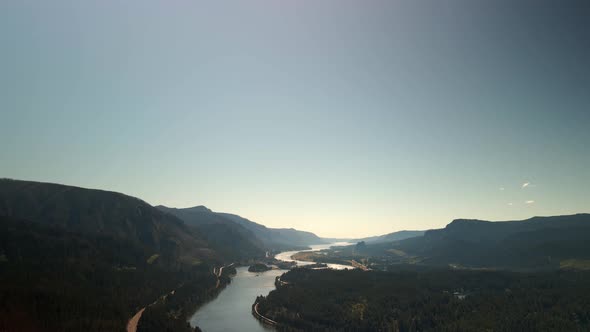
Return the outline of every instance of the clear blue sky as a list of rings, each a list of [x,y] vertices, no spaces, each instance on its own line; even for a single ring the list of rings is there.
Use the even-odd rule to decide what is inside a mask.
[[[152,203],[180,207],[204,204],[214,210],[236,213],[269,226],[310,230],[324,236],[354,236],[378,234],[404,229],[424,229],[444,226],[454,218],[519,219],[535,216],[590,212],[590,7],[587,1],[350,1],[346,0],[300,1],[257,0],[247,1],[42,1],[4,0],[0,4],[0,177],[52,182],[124,192]]]

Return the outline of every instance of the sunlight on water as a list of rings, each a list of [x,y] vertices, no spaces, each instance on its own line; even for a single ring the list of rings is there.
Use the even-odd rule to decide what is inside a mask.
[[[275,277],[283,274],[287,270],[272,270],[262,273],[258,273],[248,272],[248,267],[238,267],[236,276],[232,277],[232,282],[219,295],[219,296],[199,309],[189,320],[191,326],[199,326],[204,332],[259,331],[267,331],[270,330],[251,315],[251,306],[258,295],[262,295],[266,296],[270,292],[275,289]],[[290,251],[281,253],[275,256],[276,259],[286,261],[295,261],[289,257],[300,251]],[[323,245],[314,245],[310,247],[314,251],[326,249],[333,245],[349,245],[345,242]],[[330,268],[339,269],[350,268],[352,267],[336,264],[327,264]],[[312,264],[311,262],[296,261],[298,265],[307,265]]]

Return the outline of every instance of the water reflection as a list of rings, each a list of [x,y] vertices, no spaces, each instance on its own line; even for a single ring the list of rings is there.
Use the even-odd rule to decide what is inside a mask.
[[[217,298],[203,306],[191,317],[190,322],[191,326],[199,326],[204,332],[229,331],[266,331],[270,330],[251,315],[251,306],[257,296],[262,295],[266,295],[271,291],[275,289],[274,283],[275,277],[284,273],[284,270],[272,270],[262,273],[253,273],[247,271],[248,267],[238,267],[236,276],[232,277],[232,282],[222,291]]]
[[[286,261],[291,262],[296,262],[298,266],[302,266],[314,264],[314,262],[310,262],[295,260],[290,257],[296,253],[303,252],[300,250],[296,251],[291,251],[279,253],[274,257],[278,260]],[[310,246],[312,250],[302,250],[305,251],[318,251],[329,248],[332,246],[342,246],[351,245],[351,243],[343,242],[337,242],[339,243],[326,244],[314,245]],[[339,269],[351,269],[352,267],[348,265],[332,264],[327,264],[329,268],[341,270]]]
[[[287,270],[272,270],[261,273],[248,272],[248,267],[238,267],[236,275],[232,278],[232,282],[213,300],[202,307],[189,319],[191,326],[199,326],[204,332],[220,332],[245,331],[262,332],[272,330],[261,323],[251,315],[251,306],[257,296],[262,295],[266,296],[271,291],[275,289],[275,277],[283,274]],[[290,257],[299,251],[282,252],[274,257],[277,259],[287,261],[295,261]],[[318,245],[311,246],[313,251],[326,249],[334,245],[346,245],[349,243],[334,243],[336,244]],[[327,264],[331,268],[335,269],[352,268],[349,266],[334,264]],[[298,265],[308,265],[314,263],[310,262],[296,261]]]

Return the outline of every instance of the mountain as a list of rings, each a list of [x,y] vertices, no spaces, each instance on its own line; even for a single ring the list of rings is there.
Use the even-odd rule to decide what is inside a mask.
[[[170,208],[163,206],[156,206],[157,209],[178,218],[188,225],[193,227],[198,230],[213,249],[227,257],[231,257],[238,260],[256,257],[264,257],[266,249],[265,244],[257,238],[255,234],[248,229],[219,214],[215,213],[203,206],[182,209]]]
[[[69,332],[86,331],[124,331],[126,323],[137,310],[175,288],[179,295],[187,293],[182,287],[190,288],[190,294],[203,297],[216,288],[216,279],[207,265],[186,266],[180,269],[173,266],[150,261],[141,246],[131,242],[96,233],[91,234],[70,231],[65,227],[40,223],[0,215],[0,295],[0,331],[65,331]],[[178,320],[162,320],[171,324],[184,324],[187,311],[177,311]]]
[[[382,245],[384,251],[394,249],[397,254],[405,255],[412,260],[425,264],[444,265],[453,264],[459,266],[513,268],[555,268],[567,262],[590,260],[590,214],[577,214],[573,215],[546,217],[535,217],[527,220],[498,222],[459,219],[452,222],[443,229],[429,230],[421,237],[417,237]]]
[[[292,248],[305,247],[316,244],[324,244],[328,242],[311,232],[302,231],[291,228],[267,228],[267,227],[254,222],[240,216],[226,213],[218,213],[221,215],[245,227],[250,230],[268,246],[278,249],[288,249]]]
[[[426,231],[408,231],[404,230],[383,235],[364,238],[353,240],[357,242],[363,241],[367,243],[375,243],[390,242],[402,240],[415,237],[423,236]]]
[[[305,248],[310,245],[328,243],[311,232],[300,231],[295,229],[269,228],[234,214],[214,212],[203,206],[197,206],[189,208],[173,208],[162,206],[156,206],[160,210],[173,215],[184,221],[186,224],[194,226],[205,234],[211,233],[213,229],[222,229],[240,236],[240,242],[247,243],[256,248],[263,248],[267,250],[283,250],[299,248]]]
[[[195,308],[216,295],[230,281],[227,275],[213,275],[213,270],[241,253],[216,251],[208,241],[211,235],[188,225],[172,215],[162,212],[139,199],[118,193],[45,183],[1,179],[0,184],[0,295],[0,331],[124,331],[127,322],[139,309],[158,301],[158,311],[152,306],[143,315],[142,322],[151,322],[158,326],[154,331],[170,330],[179,331],[191,331],[186,322]],[[163,294],[168,294],[165,302],[159,301]]]
[[[202,234],[184,224],[180,219],[162,212],[137,198],[118,193],[100,190],[87,189],[57,184],[0,179],[0,216],[11,217],[62,228],[79,234],[99,235],[134,244],[143,249],[146,255],[156,255],[170,262],[177,261],[186,263],[218,257],[216,253],[209,248]]]

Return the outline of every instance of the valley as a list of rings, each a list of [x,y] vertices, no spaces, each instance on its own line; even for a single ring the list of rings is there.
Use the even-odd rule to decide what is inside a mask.
[[[0,332],[589,332],[590,326],[590,0],[389,1],[335,0],[268,1],[60,0],[44,1],[0,0]]]
[[[257,320],[256,315],[280,330],[301,331],[313,329],[395,330],[406,331],[438,329],[472,330],[477,326],[515,330],[587,329],[590,325],[589,299],[578,294],[590,294],[588,270],[590,227],[590,214],[533,218],[521,221],[492,222],[477,220],[454,220],[444,228],[424,231],[405,231],[344,242],[331,243],[309,232],[269,228],[235,215],[214,212],[202,206],[185,209],[153,207],[139,199],[117,193],[52,184],[0,179],[0,330],[33,331],[145,331],[264,331],[272,327]],[[531,310],[538,314],[522,319]]]
[[[276,288],[276,279],[289,270],[277,268],[275,264],[273,269],[263,272],[249,272],[247,266],[237,267],[236,273],[231,282],[215,299],[201,307],[189,320],[192,326],[198,326],[205,331],[215,332],[264,331],[273,330],[270,326],[262,323],[252,315],[252,303],[259,295],[266,295]],[[299,266],[308,266],[308,262],[296,261],[290,257],[298,251],[290,251],[278,254],[274,257],[277,261],[294,262]],[[330,244],[312,246],[312,250],[320,250],[329,248]],[[331,268],[353,268],[344,266],[331,266]]]
[[[194,330],[186,322],[195,309],[214,298],[228,285],[236,271],[231,263],[246,264],[264,259],[269,252],[304,247],[302,241],[322,242],[319,238],[304,232],[267,229],[257,224],[252,227],[263,232],[283,234],[270,244],[264,242],[265,234],[259,237],[245,227],[213,212],[206,211],[190,216],[189,222],[153,207],[139,199],[118,193],[45,183],[0,179],[0,326],[0,330],[119,331],[125,331],[132,316],[131,329],[137,326],[137,331],[160,331],[164,329],[179,331]]]

